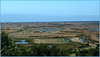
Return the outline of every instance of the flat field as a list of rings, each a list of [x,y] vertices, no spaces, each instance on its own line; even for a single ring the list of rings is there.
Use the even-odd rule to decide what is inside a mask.
[[[84,45],[86,46],[87,43],[93,44],[94,45],[99,44],[99,22],[97,21],[91,21],[87,22],[36,22],[24,23],[26,22],[22,23],[2,23],[1,26],[1,32],[5,32],[8,33],[8,34],[11,39],[15,39],[12,44],[15,44],[16,46],[15,42],[17,42],[21,40],[27,40],[25,41],[30,43],[28,45],[32,46],[33,45],[38,45],[42,43],[42,44],[51,45],[55,44],[56,46],[67,49],[67,48],[70,49],[73,47],[73,49],[76,48],[78,48]],[[80,38],[83,38],[81,41]],[[86,38],[88,37],[89,39]],[[70,47],[67,47],[68,46]]]

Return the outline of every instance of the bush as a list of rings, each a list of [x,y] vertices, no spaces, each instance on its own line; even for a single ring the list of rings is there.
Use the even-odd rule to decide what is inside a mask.
[[[24,47],[18,47],[18,45],[16,49],[15,47],[17,46],[11,46],[7,47],[5,51],[0,55],[5,56],[67,56],[71,53],[69,51],[71,50],[67,50],[61,49],[56,48],[56,46],[51,47],[45,46],[41,44],[42,45],[37,46],[33,46],[29,48],[24,48],[26,47],[22,48]]]
[[[76,55],[79,56],[99,56],[99,47],[97,46],[96,48],[86,49],[76,52]]]

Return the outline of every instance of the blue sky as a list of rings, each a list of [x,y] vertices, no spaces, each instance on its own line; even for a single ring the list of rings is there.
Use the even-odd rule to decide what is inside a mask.
[[[99,21],[99,1],[2,1],[1,4],[1,21],[4,22],[36,22],[40,21],[38,22],[49,21]]]

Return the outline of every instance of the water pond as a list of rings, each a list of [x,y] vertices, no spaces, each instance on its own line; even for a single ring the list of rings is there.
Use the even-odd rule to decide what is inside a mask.
[[[81,37],[80,40],[82,42],[84,42]]]
[[[49,29],[43,28],[45,29],[36,29],[41,31],[39,32],[49,31],[58,30],[62,30],[58,28],[56,29]]]
[[[15,44],[27,44],[29,43],[24,41],[26,40],[19,40],[22,42],[15,42]]]
[[[66,39],[66,41],[70,42],[70,39]]]
[[[42,32],[44,31],[39,31]]]
[[[87,30],[90,31],[100,31],[99,29],[94,29],[92,30]]]
[[[88,37],[84,37],[79,39],[81,40],[79,41],[84,42],[85,41],[86,42],[91,42],[90,38]],[[83,40],[84,38],[84,41]]]
[[[20,30],[20,28],[16,28],[16,30]]]
[[[52,47],[52,45],[49,45],[49,47]]]
[[[49,29],[45,28],[41,29],[35,29],[37,30],[46,31],[57,30],[62,30],[58,28]]]

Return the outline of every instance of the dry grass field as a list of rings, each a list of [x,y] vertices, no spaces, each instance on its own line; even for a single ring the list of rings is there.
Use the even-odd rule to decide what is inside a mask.
[[[52,44],[57,43],[58,44],[67,43],[69,42],[64,39],[34,39],[35,44],[36,43],[40,43],[38,44],[43,43],[47,44],[51,43]]]
[[[71,38],[69,39],[73,42],[77,42],[82,43],[79,38]]]

